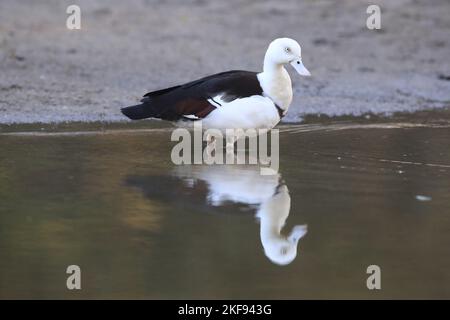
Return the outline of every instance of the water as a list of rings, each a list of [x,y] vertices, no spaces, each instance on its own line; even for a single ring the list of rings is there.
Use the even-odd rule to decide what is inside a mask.
[[[174,166],[170,159],[170,129],[113,128],[108,130],[58,130],[12,129],[0,134],[0,298],[345,298],[450,298],[450,126],[445,123],[419,124],[406,121],[365,123],[345,122],[282,126],[280,137],[280,175],[265,177],[259,175],[259,166]],[[80,265],[82,272],[82,291],[69,291],[66,287],[66,267],[73,264]],[[372,292],[366,288],[366,268],[373,264],[381,267],[382,290]]]

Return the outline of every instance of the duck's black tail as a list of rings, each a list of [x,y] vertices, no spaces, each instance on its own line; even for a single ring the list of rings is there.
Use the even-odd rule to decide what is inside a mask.
[[[127,107],[121,109],[121,111],[124,115],[133,120],[138,120],[147,118],[155,116],[153,108],[152,109],[149,105],[143,104],[138,104],[140,105],[136,105]]]

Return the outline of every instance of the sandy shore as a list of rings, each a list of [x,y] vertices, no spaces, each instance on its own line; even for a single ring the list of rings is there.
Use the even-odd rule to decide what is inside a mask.
[[[82,10],[82,30],[70,31],[65,27],[66,7],[74,1],[47,0],[43,1],[17,1],[8,0],[0,2],[0,123],[19,123],[77,121],[124,121],[119,108],[134,103],[146,92],[222,71],[234,69],[261,70],[264,53],[268,43],[276,37],[287,36],[297,39],[302,44],[304,62],[313,75],[310,79],[300,78],[291,72],[295,90],[295,98],[286,121],[298,121],[307,114],[344,115],[387,114],[450,106],[450,21],[448,17],[450,4],[447,0],[421,1],[408,0],[388,1],[377,1],[382,10],[382,29],[376,32],[365,28],[367,5],[373,1],[201,1],[159,1],[145,0],[77,1]]]

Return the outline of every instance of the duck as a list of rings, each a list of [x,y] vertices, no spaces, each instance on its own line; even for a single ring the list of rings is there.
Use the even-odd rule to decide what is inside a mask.
[[[238,70],[227,71],[204,77],[200,79],[183,84],[151,92],[144,95],[139,104],[120,109],[122,113],[131,120],[138,120],[152,118],[165,120],[180,124],[193,121],[201,121],[202,128],[209,129],[262,129],[269,130],[276,126],[287,113],[293,98],[292,84],[290,76],[284,66],[289,64],[302,76],[310,76],[311,74],[303,64],[301,52],[301,47],[297,41],[289,38],[277,38],[270,43],[264,57],[263,72],[257,72]]]

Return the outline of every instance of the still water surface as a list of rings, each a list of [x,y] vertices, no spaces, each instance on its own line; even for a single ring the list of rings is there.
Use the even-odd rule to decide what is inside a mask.
[[[170,159],[170,129],[89,131],[83,132],[26,132],[0,133],[0,298],[350,298],[450,298],[450,127],[446,125],[417,125],[405,123],[375,124],[334,123],[311,125],[287,125],[280,127],[280,170],[278,175],[260,176],[259,166],[215,165],[174,166]],[[82,291],[66,290],[66,267],[72,264],[80,265],[82,272]],[[366,268],[373,264],[381,266],[382,290],[370,292],[366,286]]]

